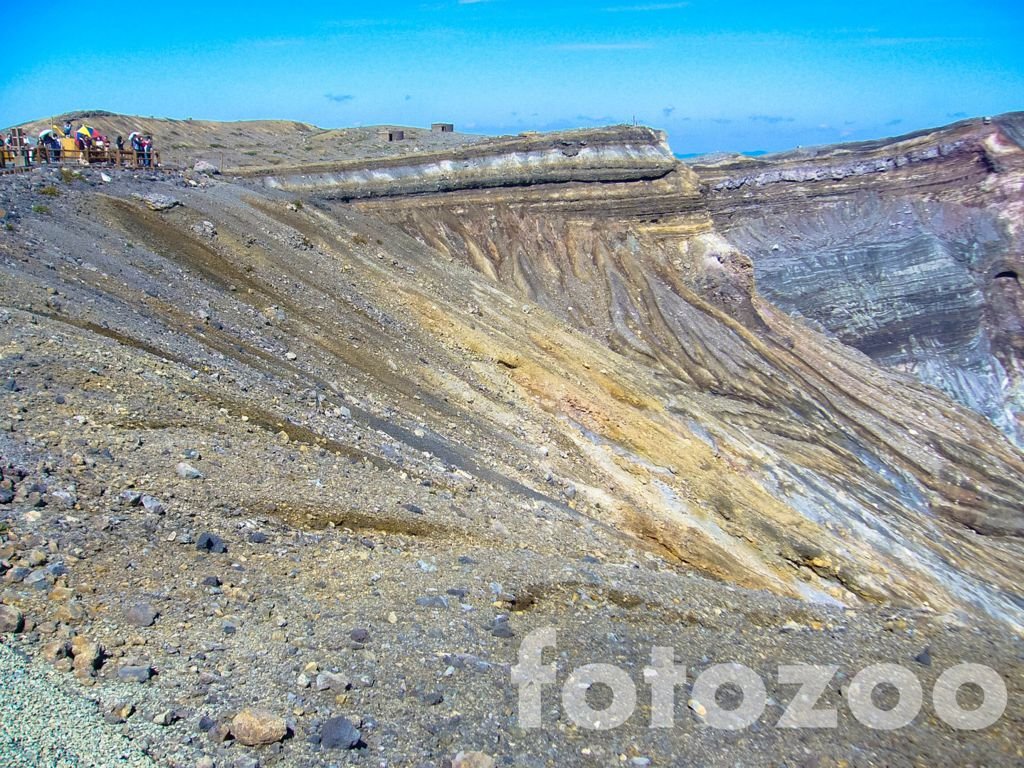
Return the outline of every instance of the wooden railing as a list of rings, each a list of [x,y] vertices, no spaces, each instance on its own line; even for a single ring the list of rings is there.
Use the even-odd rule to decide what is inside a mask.
[[[102,148],[73,149],[65,148],[58,149],[44,146],[25,146],[5,146],[0,149],[0,169],[7,171],[27,170],[35,165],[45,164],[54,165],[91,165],[95,164],[131,168],[160,168],[160,154],[152,150],[147,153],[130,149]]]

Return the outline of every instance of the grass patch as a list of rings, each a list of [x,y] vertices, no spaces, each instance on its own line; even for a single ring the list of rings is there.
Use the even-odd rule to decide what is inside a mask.
[[[293,201],[293,206],[297,209],[301,210],[304,207],[302,201],[299,199],[297,199]]]
[[[76,171],[62,167],[60,170],[61,177],[64,183],[69,184],[73,183],[75,180],[80,178],[80,174]]]
[[[361,234],[356,234],[351,238],[354,244],[363,246],[368,244],[369,240],[365,236]]]
[[[32,205],[32,211],[36,213],[43,214],[49,214],[50,210],[48,206],[40,204]]]
[[[42,195],[49,197],[58,197],[61,193],[59,189],[53,185],[49,185],[40,189],[39,192]]]
[[[217,143],[210,143],[208,147],[218,149],[222,149],[226,148],[225,145],[224,145]]]
[[[13,224],[10,222],[5,222],[4,226],[5,230],[9,232],[13,232],[15,228]]]

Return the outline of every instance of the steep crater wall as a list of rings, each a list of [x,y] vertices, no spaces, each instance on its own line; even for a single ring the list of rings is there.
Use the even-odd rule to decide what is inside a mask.
[[[708,202],[715,221],[734,245],[752,257],[759,291],[780,307],[858,349],[883,365],[909,372],[990,419],[1018,445],[1024,444],[1024,391],[1022,385],[1024,337],[1021,320],[1024,298],[1019,282],[1024,246],[1019,222],[1024,188],[1024,153],[1017,141],[1024,118],[1016,114],[891,141],[787,154],[772,158],[695,167],[708,189]]]

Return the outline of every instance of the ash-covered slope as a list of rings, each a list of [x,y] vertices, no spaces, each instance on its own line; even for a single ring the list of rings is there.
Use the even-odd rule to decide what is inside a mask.
[[[595,375],[564,340],[552,346],[573,372],[564,391],[551,380],[551,363],[514,367],[509,376],[567,422],[565,433],[599,470],[582,496],[597,501],[617,525],[656,540],[682,560],[727,579],[805,593],[943,602],[951,595],[1020,623],[1015,556],[1023,528],[1021,455],[982,419],[905,377],[877,368],[855,350],[833,342],[785,316],[755,290],[756,265],[722,235],[696,175],[681,166],[653,180],[642,176],[624,182],[616,173],[595,184],[597,172],[577,182],[550,184],[542,175],[525,190],[518,166],[506,187],[365,201],[356,208],[392,223],[448,257],[474,266],[498,285],[544,307],[567,326],[621,355],[620,366],[600,365],[625,393],[607,402],[585,387]],[[515,353],[530,361],[537,351],[517,346]],[[635,154],[638,131],[625,136]],[[649,147],[660,147],[660,136],[650,132]]]
[[[0,439],[14,498],[0,507],[12,567],[49,536],[58,558],[74,552],[71,577],[48,594],[5,575],[4,601],[114,644],[124,634],[118,601],[156,600],[165,616],[142,642],[163,663],[154,693],[207,714],[264,701],[297,713],[293,730],[305,737],[341,706],[358,706],[375,725],[366,738],[397,765],[438,764],[465,742],[517,760],[574,765],[579,746],[570,733],[516,731],[507,666],[515,661],[508,639],[549,623],[573,633],[574,654],[610,652],[635,671],[649,661],[650,644],[679,645],[710,659],[726,650],[759,669],[782,659],[827,661],[836,648],[856,664],[912,659],[926,639],[948,657],[1002,664],[1013,686],[1020,658],[1012,637],[1024,627],[1020,565],[1024,551],[1024,458],[983,416],[785,311],[761,285],[754,224],[729,226],[730,216],[754,216],[754,200],[730,203],[726,186],[673,161],[658,132],[625,128],[497,140],[452,154],[261,172],[231,179],[116,172],[108,183],[92,168],[77,180],[50,170],[0,179],[0,205],[11,228],[0,233],[5,421]],[[865,729],[798,735],[839,762],[856,751],[990,764],[1013,755],[1017,708],[992,733],[949,736],[941,725],[921,722],[911,740]],[[685,752],[708,765],[800,755],[795,736],[764,732],[733,744],[731,734],[656,733],[634,722],[630,738],[666,765]],[[326,702],[329,691],[296,690],[297,661],[329,663],[357,680],[350,703]],[[200,582],[210,555],[194,546],[203,530],[229,540],[222,593]],[[999,188],[1013,206],[1012,169],[977,171],[979,188]],[[591,748],[612,762],[623,752],[615,734],[592,734]],[[160,512],[126,505],[132,488],[164,499]],[[372,647],[345,639],[351,626],[369,627]],[[436,686],[456,723],[438,716]],[[300,764],[325,765],[329,756],[303,754]],[[175,468],[185,458],[203,477]],[[958,633],[967,615],[979,631]],[[913,171],[924,186],[924,160]]]
[[[531,495],[556,498],[571,484],[574,508],[687,564],[728,581],[816,599],[881,600],[984,611],[1020,626],[1019,557],[1024,524],[1024,463],[1019,452],[981,417],[782,313],[754,283],[768,268],[736,248],[742,230],[717,228],[725,203],[690,170],[673,161],[661,135],[645,128],[620,128],[562,135],[517,137],[479,144],[446,159],[436,156],[250,175],[248,187],[222,183],[179,192],[185,205],[159,214],[131,198],[131,180],[54,201],[64,209],[77,204],[77,216],[33,216],[30,223],[56,253],[78,253],[82,226],[103,247],[76,270],[93,298],[57,302],[79,325],[157,348],[196,367],[226,356],[269,377],[294,376],[322,398],[359,384],[359,402],[386,401],[399,414],[427,422],[438,440],[410,436],[410,424],[383,428],[379,412],[370,423],[398,441],[422,448],[425,440],[452,465]],[[548,441],[561,447],[542,461],[521,459]],[[473,429],[456,439],[445,431],[461,418]],[[33,272],[11,266],[10,286],[21,285]],[[54,280],[46,271],[33,278],[38,290]],[[913,171],[924,182],[923,159]]]
[[[890,368],[907,371],[989,418],[1020,446],[1024,441],[1024,389],[1022,368],[1024,295],[1019,278],[1024,262],[1024,234],[1022,230],[1024,158],[1021,142],[1024,114],[1016,113],[991,119],[967,121],[945,128],[885,141],[829,147],[693,168],[708,186],[708,203],[718,229],[753,260],[759,292],[779,307],[806,320]]]

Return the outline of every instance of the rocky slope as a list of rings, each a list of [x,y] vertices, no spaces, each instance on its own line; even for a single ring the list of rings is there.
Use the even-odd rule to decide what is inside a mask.
[[[4,615],[25,648],[96,691],[100,712],[156,761],[174,765],[330,764],[445,765],[460,751],[480,750],[512,765],[675,765],[683,753],[701,764],[995,764],[1019,759],[1024,457],[990,420],[909,374],[972,367],[965,345],[974,323],[992,359],[1013,370],[1015,293],[973,293],[962,274],[946,275],[940,255],[971,247],[978,264],[1012,259],[1014,209],[1020,202],[1014,118],[1007,119],[883,146],[831,151],[816,159],[769,158],[758,204],[746,165],[689,168],[674,162],[660,134],[639,127],[498,139],[443,153],[255,169],[234,176],[40,171],[0,179],[2,304],[0,553]],[[840,664],[826,701],[841,704],[856,670],[876,661],[910,664],[926,685],[960,659],[993,665],[1011,688],[1011,709],[992,729],[952,732],[928,710],[901,732],[870,731],[844,713],[839,732],[777,730],[771,712],[757,728],[734,733],[701,726],[704,705],[680,689],[677,729],[651,730],[640,715],[612,732],[580,730],[559,717],[553,686],[544,730],[519,729],[509,670],[524,634],[546,625],[560,629],[559,680],[580,663],[620,663],[638,682],[653,645],[670,645],[694,670],[738,660],[772,681],[782,661]],[[844,152],[922,158],[838,179],[769,180],[793,163],[834,165]],[[867,298],[832,284],[865,271],[871,258],[909,273],[902,290],[869,297],[881,310],[869,317],[842,303]],[[961,133],[1000,150],[1001,165],[983,168],[928,147]],[[831,326],[797,301],[812,291],[811,269],[825,269],[820,291],[849,322]],[[947,346],[932,368],[890,336],[928,333]],[[877,223],[905,205],[917,211],[899,248]],[[340,716],[362,731],[356,750],[332,747]],[[257,706],[271,746],[249,748],[253,716],[242,709]],[[801,230],[774,249],[770,226]],[[791,692],[770,681],[773,713]],[[933,316],[945,305],[957,312],[944,326]]]

